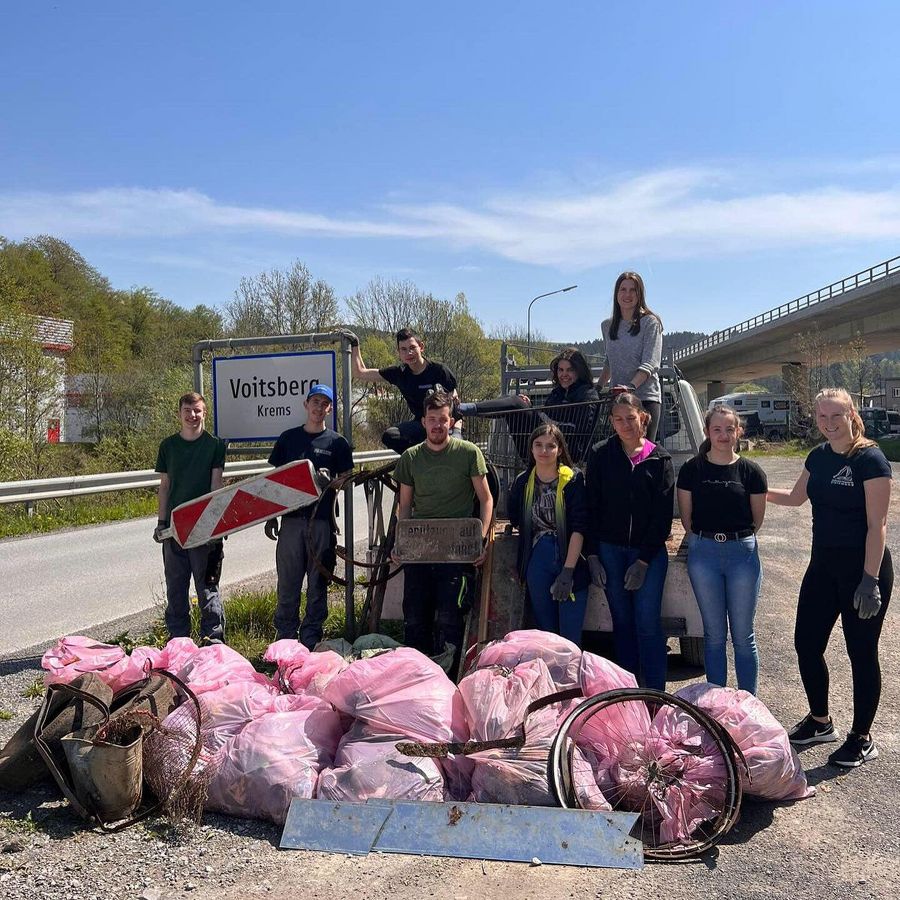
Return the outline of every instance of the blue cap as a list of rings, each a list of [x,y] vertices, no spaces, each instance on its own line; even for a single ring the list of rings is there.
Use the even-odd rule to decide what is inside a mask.
[[[308,399],[316,395],[321,395],[327,398],[330,402],[334,403],[334,397],[332,389],[327,385],[319,383],[313,386],[309,391],[306,398]]]

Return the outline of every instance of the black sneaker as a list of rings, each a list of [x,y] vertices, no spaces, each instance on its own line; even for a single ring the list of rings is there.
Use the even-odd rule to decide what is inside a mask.
[[[829,762],[834,765],[849,768],[859,767],[868,760],[877,758],[879,754],[877,746],[873,740],[862,735],[850,732],[845,741],[838,749],[829,756]]]
[[[838,740],[831,719],[826,723],[819,722],[809,714],[800,722],[791,729],[788,733],[790,743],[798,745],[810,745],[820,743],[834,742]]]

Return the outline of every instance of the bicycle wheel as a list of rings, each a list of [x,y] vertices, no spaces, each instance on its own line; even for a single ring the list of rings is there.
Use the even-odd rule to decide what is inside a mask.
[[[632,835],[643,842],[646,859],[674,860],[695,855],[714,845],[737,821],[742,793],[738,767],[743,757],[723,727],[703,711],[684,700],[659,690],[619,689],[585,699],[565,718],[552,744],[548,764],[548,776],[557,800],[563,808],[602,808],[603,797],[613,810],[639,813]]]

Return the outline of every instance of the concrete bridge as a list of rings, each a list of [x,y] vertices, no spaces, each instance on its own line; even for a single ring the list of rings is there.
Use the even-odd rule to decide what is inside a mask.
[[[710,397],[724,394],[726,384],[735,384],[761,377],[783,374],[786,367],[803,365],[797,346],[797,336],[816,327],[823,338],[834,344],[845,344],[858,334],[865,338],[868,353],[888,352],[900,348],[900,255],[717,333],[673,354],[675,363],[699,391],[706,388]]]

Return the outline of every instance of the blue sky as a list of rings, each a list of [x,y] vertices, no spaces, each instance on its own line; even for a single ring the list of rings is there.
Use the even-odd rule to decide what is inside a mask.
[[[645,275],[649,302],[669,330],[721,328],[900,253],[900,127],[898,119],[900,4],[889,2],[550,3],[176,2],[30,2],[4,5],[0,98],[0,234],[13,239],[48,232],[69,241],[119,288],[145,284],[178,303],[219,305],[231,297],[240,278],[299,259],[346,296],[376,276],[407,279],[447,299],[462,291],[487,328],[496,323],[522,324],[531,297],[577,282],[579,290],[535,304],[532,326],[557,341],[597,337],[617,273],[631,267]]]

